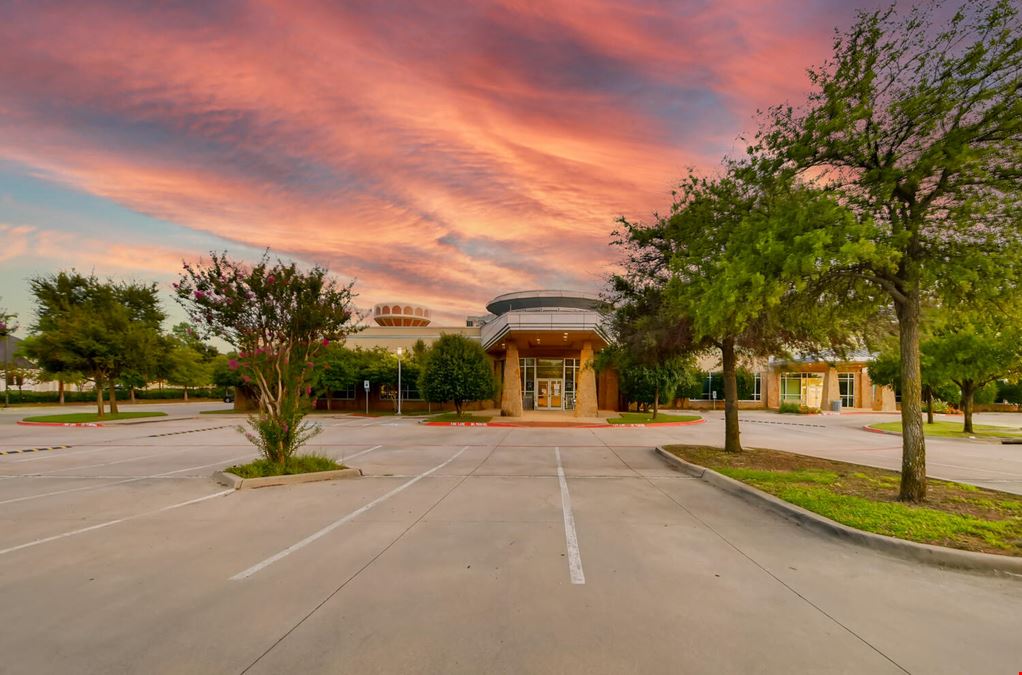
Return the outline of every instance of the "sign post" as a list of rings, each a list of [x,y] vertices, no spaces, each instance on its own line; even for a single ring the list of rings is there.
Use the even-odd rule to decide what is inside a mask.
[[[366,400],[366,415],[369,416],[369,399],[370,381],[365,379],[363,384]]]

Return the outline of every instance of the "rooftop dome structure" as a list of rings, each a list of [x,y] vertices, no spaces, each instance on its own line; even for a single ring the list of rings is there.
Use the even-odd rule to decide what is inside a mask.
[[[431,322],[431,311],[422,305],[394,302],[374,304],[373,311],[374,321],[381,326],[428,326]]]

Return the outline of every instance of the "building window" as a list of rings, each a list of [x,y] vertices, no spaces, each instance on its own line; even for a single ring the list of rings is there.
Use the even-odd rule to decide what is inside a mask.
[[[842,407],[855,407],[855,373],[838,373],[839,391]]]
[[[753,388],[749,400],[757,401],[761,401],[761,376],[759,372],[755,372],[753,380]]]
[[[787,372],[782,374],[780,391],[782,402],[802,402],[802,373],[795,373]]]
[[[419,401],[423,400],[415,382],[410,382],[406,379],[402,379],[402,384],[401,388],[402,392],[402,399],[409,401]]]
[[[352,384],[343,389],[337,390],[332,393],[333,398],[343,400],[355,400],[357,393],[357,389],[355,384]]]

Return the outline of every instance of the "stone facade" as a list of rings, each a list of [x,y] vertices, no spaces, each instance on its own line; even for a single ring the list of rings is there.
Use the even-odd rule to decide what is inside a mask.
[[[596,375],[593,365],[593,347],[591,341],[585,341],[582,345],[576,392],[576,399],[574,415],[578,417],[598,417],[598,410],[596,380]]]
[[[507,343],[504,363],[501,402],[501,415],[505,416],[518,417],[522,415],[523,411],[520,360],[517,345],[512,341]]]

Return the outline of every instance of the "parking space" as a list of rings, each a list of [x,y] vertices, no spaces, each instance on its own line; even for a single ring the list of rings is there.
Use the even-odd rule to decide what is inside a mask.
[[[674,471],[651,453],[662,442],[712,442],[722,429],[713,415],[707,425],[654,429],[561,429],[424,427],[408,419],[326,416],[311,448],[363,468],[366,478],[228,493],[208,477],[213,470],[255,455],[228,418],[198,418],[98,429],[19,429],[19,438],[39,443],[66,437],[74,447],[42,457],[0,456],[0,650],[4,672],[190,672],[527,672],[548,673],[695,672],[1012,672],[1022,660],[1016,625],[1022,590],[1019,580],[950,572],[911,564],[822,538]],[[829,449],[858,441],[837,421],[805,440]],[[777,441],[777,431],[758,435],[749,424],[745,442]],[[891,439],[862,432],[860,448]]]

